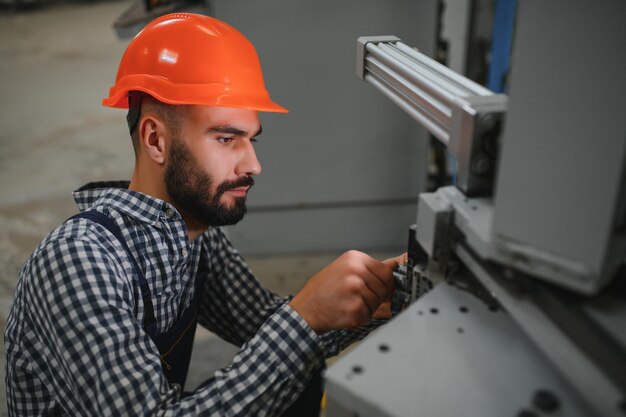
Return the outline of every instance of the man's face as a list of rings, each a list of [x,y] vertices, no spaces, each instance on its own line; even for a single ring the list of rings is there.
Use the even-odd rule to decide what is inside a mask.
[[[166,190],[173,203],[187,220],[198,226],[217,226],[234,224],[241,220],[246,212],[246,198],[248,190],[254,183],[253,176],[258,175],[261,169],[253,147],[255,136],[261,133],[257,113],[251,110],[227,108],[194,106],[187,109],[185,120],[181,122],[179,132],[174,132],[171,142],[164,174]]]

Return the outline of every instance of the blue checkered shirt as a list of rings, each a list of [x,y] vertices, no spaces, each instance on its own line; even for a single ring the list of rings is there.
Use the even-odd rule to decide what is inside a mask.
[[[191,243],[181,216],[172,205],[144,194],[127,190],[128,182],[91,183],[75,192],[75,198],[81,211],[90,208],[106,214],[119,226],[149,285],[159,332],[168,331],[181,311],[191,304],[196,279],[204,279],[199,307],[199,324],[241,348],[230,365],[218,371],[189,396],[181,397],[180,386],[170,385],[162,372],[158,349],[141,326],[144,310],[133,266],[120,242],[105,227],[85,219],[71,219],[51,232],[36,249],[23,268],[5,330],[7,398],[10,414],[17,416],[46,415],[93,416],[191,416],[208,415],[251,416],[280,414],[304,388],[315,370],[321,367],[325,358],[334,355],[349,344],[365,336],[378,322],[357,331],[340,331],[317,335],[297,313],[288,306],[289,298],[282,298],[261,287],[221,228],[210,228]]]

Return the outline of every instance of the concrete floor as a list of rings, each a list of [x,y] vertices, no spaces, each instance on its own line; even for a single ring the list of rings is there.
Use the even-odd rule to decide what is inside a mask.
[[[76,212],[70,192],[90,180],[129,178],[133,160],[123,112],[101,107],[100,102],[113,82],[126,41],[118,40],[112,29],[112,23],[131,3],[124,1],[57,4],[18,13],[0,14],[0,149],[0,323],[3,329],[20,267],[44,235],[59,223]],[[310,255],[263,257],[247,257],[258,278],[267,286],[282,295],[296,292],[310,276],[339,254]],[[208,332],[199,330],[187,389],[194,387],[231,359],[236,350]],[[0,416],[7,415],[3,377],[0,386]],[[382,258],[389,254],[373,254]]]

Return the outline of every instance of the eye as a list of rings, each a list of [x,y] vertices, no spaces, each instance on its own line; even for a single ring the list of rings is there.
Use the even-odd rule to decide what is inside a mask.
[[[259,142],[257,141],[259,140],[255,137],[254,137],[250,139],[250,142],[255,143]]]
[[[217,140],[219,143],[226,144],[231,143],[234,139],[234,137],[218,137]]]

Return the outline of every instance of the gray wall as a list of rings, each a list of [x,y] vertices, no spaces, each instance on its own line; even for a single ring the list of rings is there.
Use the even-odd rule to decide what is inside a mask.
[[[214,0],[211,4],[214,14],[241,29],[257,46],[271,95],[292,112],[287,115],[262,115],[264,131],[257,149],[264,168],[250,197],[250,215],[230,233],[245,254],[317,251],[332,252],[349,248],[399,250],[405,247],[407,225],[414,222],[416,195],[421,186],[421,170],[425,169],[424,132],[395,106],[355,76],[355,39],[362,35],[395,34],[428,53],[433,52],[436,0],[341,1],[283,0]],[[131,3],[127,1],[73,5],[14,15],[0,15],[1,53],[0,66],[5,72],[0,82],[0,143],[0,268],[12,276],[43,235],[76,211],[70,192],[88,181],[103,179],[128,179],[132,173],[133,157],[125,122],[125,112],[102,107],[100,101],[114,81],[118,63],[128,41],[116,39],[112,24]]]
[[[291,110],[288,115],[262,115],[264,131],[257,149],[264,170],[249,198],[250,213],[242,223],[231,230],[231,236],[239,248],[246,253],[343,250],[341,249],[405,248],[407,226],[414,221],[417,193],[422,188],[426,157],[425,146],[427,135],[412,120],[376,91],[355,77],[355,51],[357,36],[394,34],[431,56],[434,47],[436,1],[393,0],[301,1],[271,0],[264,1],[218,0],[212,3],[214,15],[239,28],[256,46],[262,63],[268,89],[275,100]]]
[[[510,99],[503,139],[496,193],[494,235],[514,253],[521,253],[515,258],[521,268],[539,268],[545,264],[551,265],[540,274],[551,280],[588,291],[597,288],[599,281],[607,282],[612,272],[623,262],[625,242],[623,226],[619,224],[618,204],[624,193],[624,163],[626,156],[626,122],[623,115],[626,105],[626,56],[624,52],[626,2],[603,2],[596,7],[564,0],[548,3],[529,0],[519,5],[510,79]],[[565,278],[557,278],[562,270],[566,271]]]

